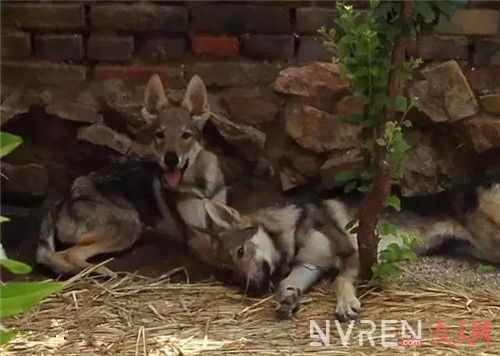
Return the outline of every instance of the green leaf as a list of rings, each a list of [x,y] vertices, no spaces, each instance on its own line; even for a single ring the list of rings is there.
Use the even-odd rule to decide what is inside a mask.
[[[11,152],[19,146],[23,142],[21,137],[4,132],[0,132],[0,157],[3,157]]]
[[[7,329],[4,328],[0,329],[0,345],[4,345],[5,344],[11,339],[15,336],[16,333],[14,329]]]
[[[399,198],[395,196],[390,196],[387,198],[386,205],[387,207],[391,207],[395,209],[396,211],[400,211],[401,209],[401,202]]]
[[[334,180],[338,182],[345,182],[354,180],[359,178],[360,176],[360,171],[353,171],[345,170],[347,171],[342,171],[338,173],[334,176]]]
[[[26,274],[31,272],[32,268],[28,265],[18,261],[10,259],[0,259],[0,265],[8,270],[12,273],[17,274]]]
[[[398,140],[393,143],[393,152],[398,155],[401,155],[411,148],[405,140],[401,139],[402,140]]]
[[[53,293],[59,291],[63,288],[63,284],[58,282],[8,282],[0,286],[0,318],[2,318],[21,313],[28,310],[34,305]]]
[[[362,114],[351,114],[350,115],[346,115],[343,119],[348,122],[359,123],[365,121],[366,117]]]
[[[382,138],[378,138],[376,141],[376,143],[380,146],[386,146],[387,144],[386,140]]]
[[[0,216],[0,223],[6,222],[10,221],[10,219],[6,217],[2,216]]]
[[[395,110],[399,112],[406,112],[408,108],[408,98],[402,95],[398,95],[395,99]]]
[[[360,177],[362,180],[366,180],[366,181],[370,180],[374,178],[374,175],[372,171],[364,170],[366,171],[362,171]]]
[[[354,76],[357,78],[361,78],[368,77],[369,75],[369,69],[366,67],[361,67],[355,72]]]
[[[477,273],[482,274],[491,273],[495,271],[495,267],[491,265],[487,265],[479,264],[481,265],[477,266],[476,271]]]
[[[380,221],[377,226],[377,230],[379,234],[383,236],[388,235],[397,235],[397,230],[396,226],[386,221]]]
[[[436,18],[436,14],[433,10],[430,4],[426,1],[416,1],[414,3],[416,7],[418,13],[424,18],[424,22],[427,23],[432,23]]]
[[[349,231],[350,230],[358,223],[358,219],[356,218],[354,218],[346,224],[345,229],[345,230]]]
[[[357,182],[356,181],[352,181],[350,182],[344,186],[344,193],[348,194],[349,193],[355,190],[357,186]]]

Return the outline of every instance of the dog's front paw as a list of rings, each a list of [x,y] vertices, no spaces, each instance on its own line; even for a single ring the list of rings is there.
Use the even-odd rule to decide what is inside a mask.
[[[346,321],[355,320],[358,318],[361,311],[361,305],[360,301],[355,297],[357,296],[353,295],[345,295],[338,298],[337,305],[335,313],[336,319],[342,322]]]
[[[276,312],[276,317],[281,320],[290,319],[298,309],[299,305],[299,292],[296,288],[290,287],[285,290],[282,297],[280,304]]]

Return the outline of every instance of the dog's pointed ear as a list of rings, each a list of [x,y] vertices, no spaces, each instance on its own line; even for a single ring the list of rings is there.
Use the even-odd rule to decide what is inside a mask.
[[[203,81],[200,76],[194,75],[191,79],[188,85],[182,102],[182,106],[197,120],[196,125],[201,129],[206,122],[210,114],[210,110],[208,100],[208,95],[206,87]]]
[[[217,267],[218,265],[217,251],[218,243],[218,238],[210,234],[205,231],[201,231],[195,228],[188,228],[189,232],[188,247],[191,253],[197,258],[203,262],[213,267]]]
[[[149,115],[158,115],[162,108],[168,106],[168,99],[165,94],[163,85],[161,80],[158,74],[153,74],[149,80],[146,87],[144,101],[144,107],[146,111]]]
[[[239,212],[232,208],[228,206],[221,203],[206,199],[204,202],[204,206],[207,213],[212,222],[216,228],[229,229],[241,223],[243,219]]]

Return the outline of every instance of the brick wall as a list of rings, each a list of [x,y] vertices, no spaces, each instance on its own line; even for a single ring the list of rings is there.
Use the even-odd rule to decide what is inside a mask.
[[[319,26],[332,26],[335,13],[332,1],[234,1],[230,2],[150,1],[2,1],[2,38],[1,49],[3,82],[20,80],[52,83],[93,78],[100,79],[117,77],[143,83],[152,72],[159,72],[171,87],[183,87],[189,75],[195,72],[205,76],[210,84],[216,86],[234,86],[250,84],[267,84],[270,67],[264,61],[276,63],[302,63],[315,60],[329,60],[330,56],[317,36]],[[434,33],[422,36],[414,49],[426,61],[456,59],[473,66],[500,66],[500,10],[496,1],[477,1],[469,7],[460,11],[449,21],[441,21]],[[365,4],[359,0],[355,6],[362,8]]]

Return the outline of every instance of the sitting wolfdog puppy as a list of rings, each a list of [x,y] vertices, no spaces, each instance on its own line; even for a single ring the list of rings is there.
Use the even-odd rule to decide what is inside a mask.
[[[188,242],[192,252],[201,260],[226,274],[223,281],[237,284],[251,294],[261,295],[269,291],[273,274],[288,273],[288,265],[292,269],[287,277],[280,282],[277,318],[290,318],[298,307],[300,294],[305,292],[326,272],[334,268],[339,271],[333,285],[337,300],[336,317],[341,320],[357,319],[361,306],[356,296],[355,285],[358,273],[357,237],[344,229],[355,215],[360,202],[349,200],[330,199],[317,204],[291,205],[280,208],[268,208],[244,215],[229,206],[209,201],[205,201],[205,207],[212,222],[208,229],[194,229],[193,236]],[[422,241],[414,247],[416,254],[426,254],[449,240],[460,240],[468,244],[459,244],[459,252],[466,252],[486,261],[500,263],[500,184],[491,183],[471,185],[455,190],[452,194],[454,205],[454,217],[444,216],[424,216],[408,211],[389,213],[385,217],[396,226],[399,233],[418,235]],[[387,235],[377,244],[379,253],[392,243],[402,244],[398,236]]]
[[[89,266],[87,259],[99,254],[121,251],[130,247],[139,239],[144,226],[154,227],[168,235],[183,234],[183,230],[172,229],[172,225],[181,226],[185,223],[205,227],[205,215],[201,198],[213,199],[224,203],[226,196],[224,181],[215,155],[204,149],[200,143],[201,131],[209,115],[206,87],[200,77],[194,76],[189,83],[181,105],[175,105],[167,100],[159,75],[153,75],[148,82],[145,93],[145,105],[143,113],[151,123],[151,140],[147,150],[150,157],[141,162],[114,165],[76,179],[66,197],[59,201],[43,221],[36,256],[37,263],[48,265],[56,274],[74,274]],[[73,246],[58,252],[55,247],[55,240]],[[97,272],[114,275],[109,269],[102,267]],[[172,215],[175,208],[181,216],[176,220]],[[170,207],[172,201],[176,206]]]

